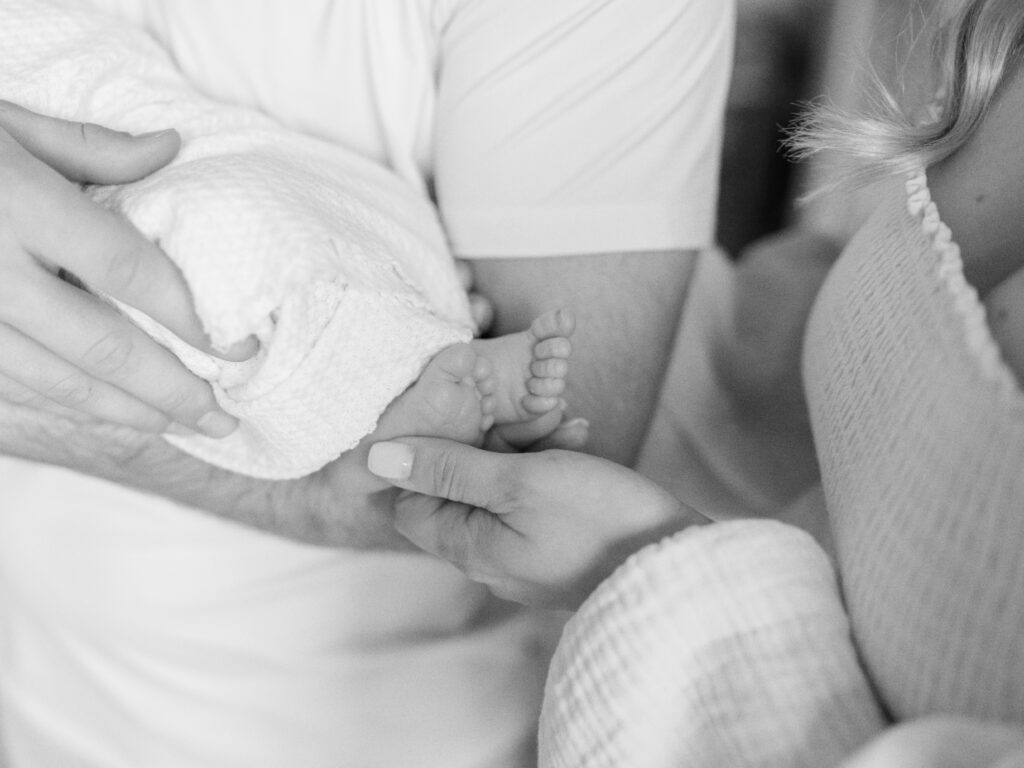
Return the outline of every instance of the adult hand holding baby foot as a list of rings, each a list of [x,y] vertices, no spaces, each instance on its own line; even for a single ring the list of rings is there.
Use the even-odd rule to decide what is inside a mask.
[[[219,438],[232,432],[238,423],[219,408],[208,385],[187,371],[173,355],[144,334],[104,301],[62,277],[69,275],[96,290],[142,310],[192,344],[210,348],[181,275],[163,253],[126,222],[87,198],[77,184],[114,184],[134,181],[163,167],[175,157],[181,140],[173,130],[135,137],[93,125],[56,120],[0,100],[0,278],[0,390],[7,399],[45,411],[70,411],[154,434],[178,426]],[[235,349],[232,356],[242,360],[254,350]]]
[[[396,503],[395,523],[399,532],[425,551],[449,560],[474,580],[487,585],[498,596],[521,603],[551,608],[574,608],[633,552],[674,532],[708,521],[652,482],[622,466],[594,456],[558,450],[524,454],[493,453],[451,441],[434,438],[403,438],[375,444],[369,452],[369,470],[407,492]]]

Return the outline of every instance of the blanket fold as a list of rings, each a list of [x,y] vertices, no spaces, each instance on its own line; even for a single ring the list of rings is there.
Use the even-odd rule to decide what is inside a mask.
[[[798,529],[774,521],[742,520],[691,529],[638,552],[601,585],[568,623],[549,672],[540,730],[540,766],[550,768],[824,768],[835,765],[885,727],[885,717],[859,664],[831,564],[813,538]]]
[[[174,126],[183,136],[183,148],[173,164],[134,184],[88,190],[96,200],[122,214],[166,251],[182,272],[192,292],[197,312],[216,347],[224,348],[253,334],[261,341],[257,358],[237,365],[193,349],[136,309],[118,305],[147,332],[170,348],[192,370],[210,381],[221,406],[243,422],[238,432],[222,441],[198,436],[166,438],[185,450],[226,469],[264,478],[298,477],[322,467],[371,432],[384,408],[416,378],[426,362],[442,347],[471,338],[471,318],[436,213],[429,201],[390,172],[344,148],[290,131],[255,110],[217,103],[197,93],[178,72],[166,52],[141,31],[74,3],[57,0],[6,0],[0,6],[0,27],[6,31],[0,53],[0,97],[43,114],[139,133]]]

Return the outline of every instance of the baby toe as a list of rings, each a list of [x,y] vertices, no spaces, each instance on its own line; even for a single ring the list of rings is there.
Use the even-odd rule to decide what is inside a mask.
[[[556,357],[533,361],[530,366],[530,371],[533,376],[540,378],[565,378],[568,373],[568,363],[565,358]]]
[[[559,337],[544,340],[539,342],[534,346],[533,353],[534,358],[538,360],[550,358],[568,358],[571,354],[572,347],[570,342],[567,338]]]
[[[565,383],[564,379],[558,378],[533,378],[528,380],[526,386],[530,394],[545,398],[556,397],[564,392],[565,387]]]
[[[483,380],[491,376],[493,372],[493,366],[490,360],[485,357],[478,355],[473,368],[473,378],[477,381]]]
[[[494,394],[497,389],[497,381],[492,377],[488,377],[476,380],[475,385],[477,390],[480,394],[485,396]]]
[[[528,412],[536,415],[546,413],[560,406],[561,399],[557,397],[548,397],[529,394],[522,398],[522,407]]]
[[[473,374],[479,357],[469,344],[458,343],[441,350],[431,361],[429,366],[443,372],[457,382]]]
[[[542,340],[558,336],[570,336],[575,326],[574,316],[567,310],[559,309],[546,312],[535,319],[531,325],[531,331],[537,338]]]

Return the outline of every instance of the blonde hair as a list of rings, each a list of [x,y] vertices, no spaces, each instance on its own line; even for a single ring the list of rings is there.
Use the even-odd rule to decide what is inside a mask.
[[[837,181],[827,188],[862,186],[888,174],[932,165],[952,155],[968,141],[985,117],[1002,83],[1014,72],[1024,44],[1024,0],[961,0],[963,6],[946,24],[940,24],[937,13],[931,18],[931,103],[917,103],[899,98],[876,75],[865,111],[853,113],[825,104],[814,105],[798,120],[785,143],[791,157],[798,160],[826,151],[838,174]]]

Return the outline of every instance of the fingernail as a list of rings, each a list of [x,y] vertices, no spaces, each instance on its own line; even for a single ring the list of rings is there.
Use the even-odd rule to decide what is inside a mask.
[[[184,425],[176,423],[172,423],[164,429],[164,433],[172,435],[185,437],[194,436],[196,432]]]
[[[414,453],[412,448],[405,444],[393,442],[379,442],[371,446],[368,457],[367,466],[370,472],[382,478],[390,480],[407,480],[411,475]]]
[[[225,413],[218,411],[211,411],[199,419],[196,426],[201,432],[210,437],[217,438],[222,438],[227,436],[234,432],[238,426],[238,421],[234,418]]]

